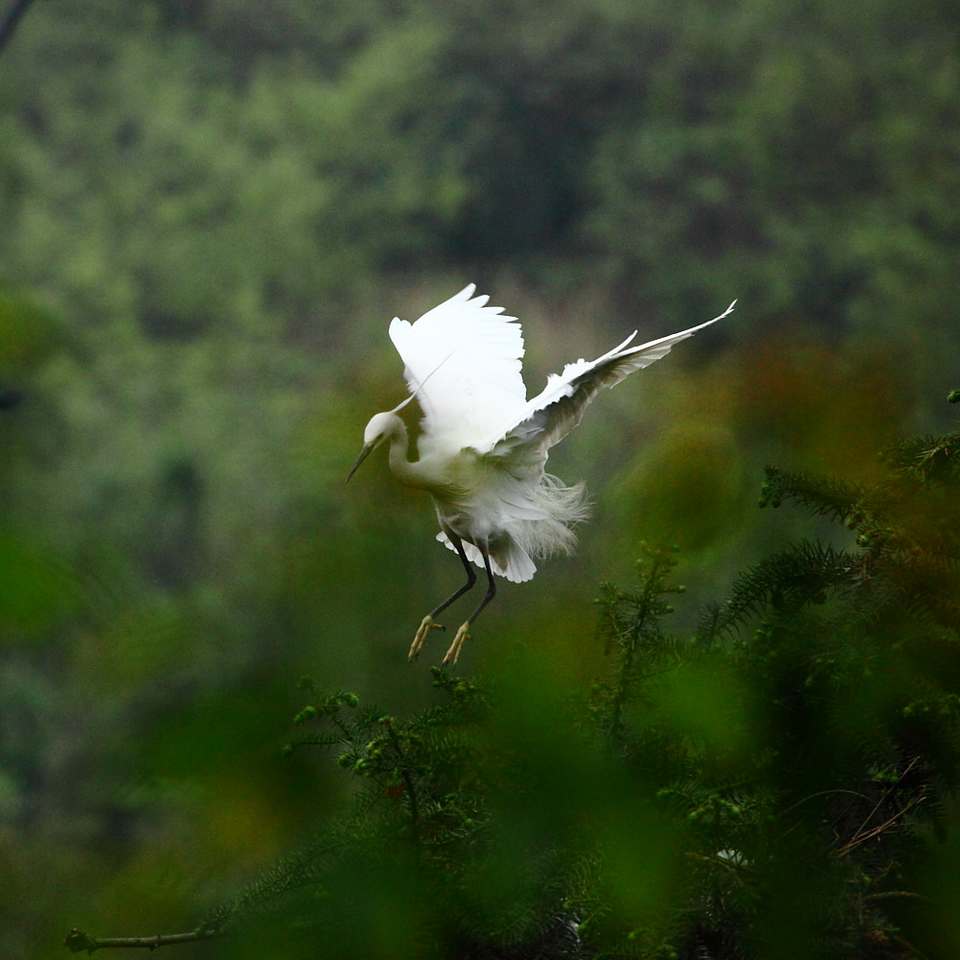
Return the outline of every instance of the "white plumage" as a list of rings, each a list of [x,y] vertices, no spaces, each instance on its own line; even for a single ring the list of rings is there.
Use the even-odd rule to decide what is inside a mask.
[[[375,415],[366,427],[364,448],[355,468],[382,440],[390,439],[390,468],[402,483],[427,490],[433,497],[441,530],[436,538],[461,556],[468,578],[467,584],[425,618],[411,648],[411,657],[419,652],[438,614],[474,584],[476,577],[468,561],[487,570],[489,585],[484,601],[460,629],[443,663],[455,662],[472,621],[495,592],[494,574],[515,582],[530,580],[536,572],[535,559],[573,550],[576,539],[571,527],[588,515],[582,483],[570,488],[544,471],[550,449],[579,424],[588,405],[604,387],[614,387],[630,374],[666,356],[674,345],[731,313],[736,301],[711,321],[639,346],[632,346],[636,331],[617,347],[593,361],[578,360],[549,377],[544,391],[528,401],[520,370],[524,347],[521,327],[514,316],[505,316],[501,307],[488,306],[488,296],[474,296],[476,285],[471,284],[412,323],[394,318],[388,332],[403,361],[411,396],[393,411]],[[397,413],[415,395],[424,411],[417,462],[407,461],[407,429]]]
[[[471,284],[454,296],[426,313],[412,324],[395,317],[389,326],[389,334],[405,365],[404,375],[412,392],[423,385],[417,396],[424,413],[423,430],[419,443],[420,456],[456,452],[466,446],[475,445],[484,437],[510,429],[527,400],[521,373],[521,360],[524,354],[522,330],[516,318],[503,315],[503,307],[487,306],[488,296],[472,297],[476,286]]]

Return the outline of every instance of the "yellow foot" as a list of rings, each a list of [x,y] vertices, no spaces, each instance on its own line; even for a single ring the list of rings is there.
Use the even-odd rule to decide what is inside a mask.
[[[428,614],[423,618],[410,647],[408,655],[408,659],[412,661],[417,658],[431,630],[446,630],[444,626],[433,621],[432,616]]]
[[[456,664],[459,658],[463,644],[469,637],[469,621],[461,625],[457,632],[451,645],[444,657],[441,666],[451,666]]]

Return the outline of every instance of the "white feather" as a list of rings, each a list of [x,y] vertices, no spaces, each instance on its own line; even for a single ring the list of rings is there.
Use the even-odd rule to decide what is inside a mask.
[[[509,542],[506,550],[499,554],[491,553],[491,566],[495,574],[511,582],[520,583],[531,580],[538,569],[530,557],[517,543]],[[471,543],[464,541],[462,545],[468,559],[482,569],[484,568],[483,558],[479,549]],[[435,538],[453,552],[457,549],[442,530]]]
[[[492,433],[503,432],[513,424],[526,403],[526,393],[521,374],[521,360],[524,350],[521,328],[515,317],[503,316],[501,307],[487,307],[488,296],[474,297],[475,285],[470,284],[454,296],[426,313],[412,324],[395,317],[389,328],[389,334],[405,365],[405,376],[411,391],[419,389],[417,397],[424,412],[420,449],[423,455],[444,452],[453,454],[465,447],[477,444]]]
[[[617,347],[591,362],[581,359],[566,365],[560,374],[551,374],[543,391],[527,403],[513,426],[477,449],[495,458],[513,459],[517,465],[528,463],[531,456],[538,462],[545,464],[547,451],[570,433],[581,421],[586,408],[604,387],[612,388],[632,373],[648,366],[667,355],[673,346],[729,315],[737,302],[733,301],[723,313],[710,320],[688,329],[633,347],[628,346],[637,335],[636,331]]]
[[[533,559],[572,551],[577,541],[571,527],[588,516],[584,485],[567,486],[544,471],[550,448],[564,438],[581,420],[586,407],[604,387],[611,387],[669,353],[672,346],[731,313],[736,300],[722,315],[694,327],[638,346],[630,346],[637,332],[597,359],[567,364],[561,373],[549,376],[545,390],[528,402],[520,370],[524,350],[520,324],[497,307],[487,307],[487,296],[474,297],[475,285],[470,285],[411,324],[395,317],[389,333],[405,364],[405,375],[424,412],[419,461],[413,465],[391,458],[391,466],[405,482],[428,489],[434,499],[441,528],[462,539],[468,559],[483,568],[482,546],[489,551],[493,572],[517,583],[531,579],[537,570]],[[436,538],[451,549],[456,549],[446,531]]]

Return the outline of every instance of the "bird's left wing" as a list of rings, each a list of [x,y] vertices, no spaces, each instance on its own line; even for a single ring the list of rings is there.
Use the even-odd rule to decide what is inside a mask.
[[[550,375],[545,390],[528,402],[519,420],[503,434],[477,449],[485,457],[495,461],[520,479],[542,471],[550,448],[566,437],[581,421],[587,406],[604,387],[613,388],[631,373],[646,367],[667,355],[674,345],[730,314],[736,305],[735,300],[721,315],[689,329],[637,346],[629,346],[636,336],[636,331],[617,347],[593,361],[579,360],[564,367],[562,373]]]
[[[503,307],[487,306],[488,296],[474,296],[476,287],[472,284],[423,315],[413,324],[394,317],[389,329],[390,336],[405,365],[405,376],[411,391],[415,391],[424,413],[422,443],[452,452],[481,443],[488,437],[501,435],[516,422],[526,405],[526,393],[521,374],[521,361],[524,351],[522,331],[517,318],[503,315]]]

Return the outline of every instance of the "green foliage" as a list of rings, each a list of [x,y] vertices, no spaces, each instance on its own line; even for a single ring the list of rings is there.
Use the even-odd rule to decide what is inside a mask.
[[[940,323],[948,315],[957,216],[941,198],[956,193],[957,68],[955,20],[944,5],[926,2],[919,13],[882,0],[840,14],[827,2],[726,5],[564,0],[549,11],[514,0],[489,8],[461,2],[237,2],[100,2],[36,9],[9,54],[14,84],[0,158],[7,243],[0,246],[5,273],[49,291],[78,315],[116,319],[132,313],[153,335],[187,337],[234,318],[295,326],[366,285],[377,271],[468,262],[507,266],[567,289],[590,268],[614,286],[622,302],[692,315],[730,300],[731,284],[758,315],[815,315],[823,325]],[[61,68],[51,76],[42,66],[53,58]]]
[[[892,450],[886,468],[868,454],[898,432],[939,428],[928,397],[946,392],[954,358],[959,76],[956,12],[946,3],[704,2],[387,0],[67,0],[33,4],[0,63],[0,576],[0,858],[7,895],[0,906],[0,954],[55,956],[61,929],[98,918],[106,928],[179,930],[290,849],[317,881],[229,908],[231,930],[259,909],[262,933],[185,949],[283,958],[276,931],[293,929],[335,877],[323,949],[361,956],[561,949],[577,917],[581,953],[620,956],[815,953],[801,934],[822,903],[851,904],[830,856],[809,859],[867,820],[867,801],[834,792],[783,811],[818,790],[852,790],[879,805],[864,834],[898,814],[925,778],[949,785],[955,711],[956,436],[945,431]],[[486,707],[470,717],[401,662],[409,628],[451,585],[450,557],[423,533],[428,514],[374,469],[345,497],[342,484],[367,414],[399,401],[398,365],[382,331],[393,313],[409,318],[474,278],[525,321],[532,388],[545,370],[610,346],[636,325],[652,338],[742,299],[732,321],[614,394],[558,453],[557,473],[586,477],[598,502],[577,563],[553,563],[532,588],[503,591],[464,657],[484,662]],[[952,924],[920,899],[957,889],[951,805],[933,785],[923,802],[842,857],[841,868],[903,835],[902,874],[867,863],[862,902],[867,945],[829,935],[835,951],[889,952],[902,934],[933,956],[958,954]],[[408,790],[386,731],[367,708],[338,703],[347,743],[316,695],[296,734],[319,743],[278,756],[291,676],[307,670],[391,708],[427,843],[459,825],[471,841],[418,865]],[[620,623],[605,670],[589,633],[590,571],[629,569],[640,536],[682,543],[690,601],[667,620],[669,574],[642,605],[650,557],[636,587],[605,593],[600,624]],[[768,490],[804,509],[755,514],[753,479],[764,462],[790,464]],[[795,856],[765,861],[762,822],[797,818]],[[807,914],[793,919],[776,905],[803,901],[777,864],[824,882]],[[699,602],[724,595],[736,569],[746,573],[697,629]],[[414,720],[439,702],[450,708],[439,726],[420,729]],[[398,928],[429,932],[398,947]]]
[[[764,500],[797,503],[812,517],[830,516],[859,532],[856,552],[803,541],[746,571],[693,637],[667,633],[677,550],[643,544],[634,589],[605,584],[597,601],[608,669],[587,695],[545,694],[522,662],[489,685],[434,669],[435,704],[403,718],[366,705],[352,692],[319,693],[312,679],[300,683],[312,696],[292,722],[305,733],[285,750],[291,760],[308,748],[322,748],[354,784],[348,809],[203,921],[198,930],[225,936],[231,956],[341,956],[346,949],[363,956],[596,958],[901,957],[909,953],[936,957],[958,940],[950,902],[955,883],[932,891],[926,874],[941,869],[948,848],[933,838],[957,831],[950,800],[960,784],[960,675],[957,668],[960,624],[944,614],[944,596],[958,596],[957,544],[931,522],[959,492],[955,433],[898,443],[885,457],[886,473],[870,488],[768,469]]]
[[[596,602],[601,609],[600,633],[606,652],[614,656],[614,666],[609,677],[598,682],[593,689],[592,710],[596,721],[615,741],[622,742],[626,734],[624,710],[628,703],[636,701],[639,685],[645,677],[675,665],[679,652],[662,631],[662,618],[674,610],[667,598],[672,594],[684,592],[685,586],[670,586],[668,579],[677,562],[673,551],[641,543],[642,554],[636,565],[640,587],[633,591],[625,591],[610,583],[601,585],[601,594]]]
[[[394,908],[422,912],[409,897],[444,896],[440,883],[456,885],[489,820],[478,763],[477,728],[487,710],[487,697],[474,683],[434,669],[434,684],[444,701],[405,720],[361,704],[357,694],[341,692],[321,697],[298,712],[293,723],[313,731],[285,748],[287,755],[300,748],[317,747],[335,750],[335,763],[355,780],[353,812],[260,877],[233,901],[213,912],[201,926],[212,931],[239,928],[249,937],[251,918],[274,929],[284,925],[298,942],[310,943],[337,930],[337,951],[370,935],[366,948],[379,956],[383,951],[376,941]],[[385,912],[379,917],[362,912],[358,919],[354,897],[367,898],[371,910]],[[417,955],[412,943],[399,947],[401,954]],[[372,932],[356,928],[368,921],[374,924]],[[410,930],[413,937],[427,936],[427,930]],[[300,686],[313,691],[313,681],[305,680]]]
[[[889,471],[882,481],[862,490],[829,479],[823,480],[768,469],[760,505],[779,506],[783,500],[792,500],[843,523],[856,534],[856,542],[863,552],[856,557],[814,547],[801,562],[811,576],[810,583],[841,589],[868,589],[882,596],[893,611],[905,604],[918,613],[922,612],[944,627],[960,627],[960,610],[954,585],[960,561],[960,508],[955,492],[960,481],[957,454],[960,444],[960,433],[951,432],[938,436],[920,436],[891,446],[882,457]],[[757,585],[747,583],[740,592],[747,600],[735,598],[729,615],[735,618],[758,593]],[[886,615],[886,608],[879,607],[877,615]]]
[[[819,543],[801,542],[770,557],[740,575],[723,606],[708,606],[702,619],[700,634],[705,643],[712,643],[717,635],[741,624],[770,606],[777,610],[801,608],[809,603],[825,603],[827,589],[840,589],[844,576],[852,567],[853,559],[844,552]]]

